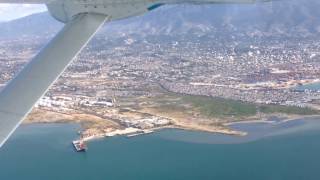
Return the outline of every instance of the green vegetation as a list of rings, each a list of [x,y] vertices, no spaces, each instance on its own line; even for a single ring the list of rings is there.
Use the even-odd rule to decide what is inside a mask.
[[[259,106],[259,108],[262,113],[270,114],[271,113],[281,113],[288,114],[305,115],[311,115],[320,114],[320,112],[316,110],[309,108],[292,107],[276,105],[263,105]]]
[[[277,113],[297,115],[313,115],[320,114],[320,111],[315,110],[308,108],[303,108],[286,106],[276,105],[257,105],[257,104],[238,101],[226,99],[201,96],[183,95],[175,94],[171,94],[165,98],[161,99],[161,109],[165,111],[184,111],[188,109],[193,108],[198,111],[203,115],[208,117],[223,118],[231,117],[238,118],[252,116],[256,115],[259,112],[267,114],[272,114]],[[178,99],[180,100],[173,102],[169,100]],[[185,108],[187,104],[189,107]]]
[[[186,112],[187,109],[185,107],[175,104],[163,104],[159,106],[158,109],[162,112]]]
[[[195,108],[199,109],[201,113],[209,117],[221,117],[232,116],[236,117],[247,116],[252,116],[256,114],[257,113],[257,109],[255,105],[254,104],[246,103],[238,101],[230,100],[219,98],[214,98],[202,96],[192,96],[186,95],[181,97],[183,102],[192,104]]]

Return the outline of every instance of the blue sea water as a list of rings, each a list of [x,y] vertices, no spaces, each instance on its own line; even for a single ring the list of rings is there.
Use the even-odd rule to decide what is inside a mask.
[[[320,120],[314,120],[298,120],[287,123],[265,124],[261,123],[232,125],[234,128],[251,132],[247,137],[238,137],[170,129],[160,131],[153,134],[131,138],[121,137],[122,136],[93,141],[88,144],[89,150],[85,153],[75,153],[70,142],[77,137],[78,126],[69,124],[23,125],[4,147],[0,149],[0,180],[114,180],[212,180],[216,179],[229,180],[237,179],[246,180],[314,180],[320,179]]]
[[[300,86],[295,87],[295,89],[300,90],[311,90],[316,91],[320,90],[320,83],[311,83],[313,84],[308,84]]]

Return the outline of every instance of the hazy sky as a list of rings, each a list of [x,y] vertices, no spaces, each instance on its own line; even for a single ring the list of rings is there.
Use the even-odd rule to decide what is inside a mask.
[[[43,5],[26,5],[28,4],[22,5],[16,5],[4,4],[0,4],[0,21],[7,21],[21,17],[34,13],[44,11],[46,11],[46,7]]]

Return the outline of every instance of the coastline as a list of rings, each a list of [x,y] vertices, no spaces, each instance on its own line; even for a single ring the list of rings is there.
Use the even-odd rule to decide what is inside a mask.
[[[216,130],[210,129],[200,129],[193,127],[187,127],[175,125],[173,125],[148,129],[146,133],[140,133],[137,135],[141,135],[148,134],[167,129],[173,129],[189,131],[198,132],[203,132],[215,134],[227,135],[237,137],[244,137],[250,134],[250,132],[244,131],[236,130],[230,127],[230,126],[240,124],[245,124],[249,125],[257,123],[274,124],[283,124],[288,122],[302,120],[300,119],[310,120],[314,121],[316,117],[320,119],[320,115],[310,115],[308,116],[290,116],[290,118],[284,119],[279,120],[281,121],[274,122],[276,121],[264,120],[252,120],[235,122],[227,123],[228,124],[226,128],[218,127],[214,129]],[[133,132],[129,132],[127,133],[117,133],[105,134],[95,135],[91,137],[85,139],[85,141],[88,141],[96,139],[111,137],[119,135],[130,137],[127,135]],[[142,130],[138,130],[136,131],[140,131]]]
[[[274,171],[278,170],[282,171],[284,166],[281,162],[285,162],[287,167],[294,163],[298,163],[287,170],[288,174],[292,176],[292,170],[299,172],[301,167],[309,167],[319,164],[318,154],[320,121],[316,124],[309,120],[304,124],[309,127],[315,124],[316,128],[313,132],[303,128],[302,123],[293,123],[275,129],[273,125],[243,125],[239,127],[248,127],[252,129],[270,131],[268,135],[252,133],[249,137],[239,137],[171,129],[164,129],[153,134],[129,138],[122,136],[93,140],[88,143],[88,151],[84,153],[76,153],[71,144],[80,125],[58,124],[33,124],[22,126],[15,136],[2,151],[2,167],[6,169],[1,176],[8,180],[13,175],[20,176],[15,179],[23,179],[26,175],[29,179],[39,176],[39,169],[46,178],[58,179],[66,174],[72,179],[78,179],[82,177],[92,177],[96,179],[103,177],[113,177],[120,180],[122,176],[112,176],[112,172],[117,175],[125,169],[130,169],[133,175],[147,167],[147,172],[157,172],[163,175],[163,167],[173,173],[178,169],[182,180],[186,177],[185,172],[190,172],[188,176],[195,174],[193,165],[187,162],[195,162],[208,170],[204,171],[196,167],[197,175],[189,179],[197,179],[205,173],[212,174],[212,170],[218,173],[222,170],[223,174],[228,174],[230,167],[238,170],[236,174],[239,178],[244,171],[248,176],[240,177],[246,179],[252,177],[252,171],[245,171],[251,168],[261,167],[261,171],[267,175],[271,173],[265,170],[265,163],[269,162]],[[47,162],[55,162],[49,165],[50,169],[59,168],[48,175],[46,170],[47,166],[42,166]],[[33,169],[25,168],[31,162],[35,165]],[[292,124],[295,124],[294,128],[299,128],[299,131],[292,132]],[[142,179],[146,174],[142,174],[134,179]],[[228,179],[234,179],[233,174],[232,177],[221,177]],[[285,127],[289,129],[291,134],[285,131]],[[24,174],[15,173],[17,169]],[[185,169],[180,168],[185,165],[189,166]],[[72,175],[82,173],[76,177]],[[14,161],[18,163],[5,163]],[[137,167],[137,162],[142,166]],[[67,159],[63,162],[59,159]],[[88,174],[88,168],[92,173]],[[114,173],[114,169],[120,170]],[[307,169],[304,173],[310,173]],[[217,178],[213,175],[212,179]]]
[[[79,136],[82,140],[87,142],[92,140],[111,137],[116,136],[123,136],[132,137],[141,135],[148,134],[166,129],[177,129],[189,131],[200,132],[204,132],[216,134],[228,135],[236,137],[243,137],[248,136],[250,132],[235,129],[230,126],[241,124],[248,124],[248,125],[256,123],[273,124],[280,124],[292,121],[304,119],[314,119],[319,118],[320,120],[320,115],[288,115],[280,114],[267,117],[263,118],[259,120],[251,118],[247,118],[250,120],[237,121],[233,122],[227,122],[220,125],[207,125],[192,123],[179,123],[175,120],[173,124],[164,126],[145,129],[141,129],[130,127],[122,128],[112,123],[105,119],[100,118],[89,114],[78,114],[74,117],[70,115],[63,114],[60,119],[56,117],[62,113],[53,112],[49,112],[50,114],[53,113],[54,118],[50,118],[46,120],[36,120],[37,116],[27,118],[24,124],[34,124],[38,123],[41,124],[68,123],[72,123],[79,124],[82,130],[79,132]],[[101,121],[105,123],[106,126],[98,127],[97,126],[101,125]],[[62,119],[62,117],[69,117],[69,119]]]
[[[117,130],[113,132],[102,134],[95,134],[85,138],[81,139],[87,143],[98,141],[108,141],[114,138],[125,138],[129,140],[132,138],[137,138],[154,133],[152,136],[158,136],[162,138],[178,141],[195,143],[206,144],[239,144],[251,142],[266,138],[271,137],[282,135],[288,135],[294,133],[309,131],[311,132],[315,130],[319,132],[320,126],[320,122],[314,116],[310,117],[306,118],[291,119],[288,121],[282,121],[278,123],[273,124],[269,123],[256,123],[254,122],[230,125],[232,129],[243,132],[246,132],[246,135],[242,136],[237,135],[222,131],[209,132],[207,131],[202,131],[194,129],[180,127],[171,125],[171,126],[160,127],[146,130],[147,131],[142,131],[138,129]],[[78,139],[79,137],[76,132],[81,128],[80,124],[76,123],[30,123],[25,125],[32,127],[45,126],[50,128],[51,126],[55,127],[55,126],[68,127],[70,124],[77,128],[73,131],[74,136],[73,141]]]
[[[229,126],[239,124],[243,124],[260,123],[272,124],[279,123],[286,123],[286,122],[298,120],[303,119],[310,119],[310,120],[315,118],[319,118],[320,120],[320,115],[287,115],[287,117],[281,117],[273,116],[276,118],[280,118],[276,120],[267,119],[255,120],[250,120],[238,121],[225,123],[224,125]]]

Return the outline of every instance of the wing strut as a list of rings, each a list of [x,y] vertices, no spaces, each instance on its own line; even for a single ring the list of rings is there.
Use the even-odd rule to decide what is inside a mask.
[[[46,47],[42,49],[40,53],[12,80],[8,84],[0,93],[0,147],[2,146],[23,120],[26,115],[31,111],[34,105],[46,92],[49,88],[66,68],[68,65],[81,50],[89,41],[99,28],[99,27],[103,25],[107,18],[106,16],[97,14],[80,14],[67,24],[61,31]]]

